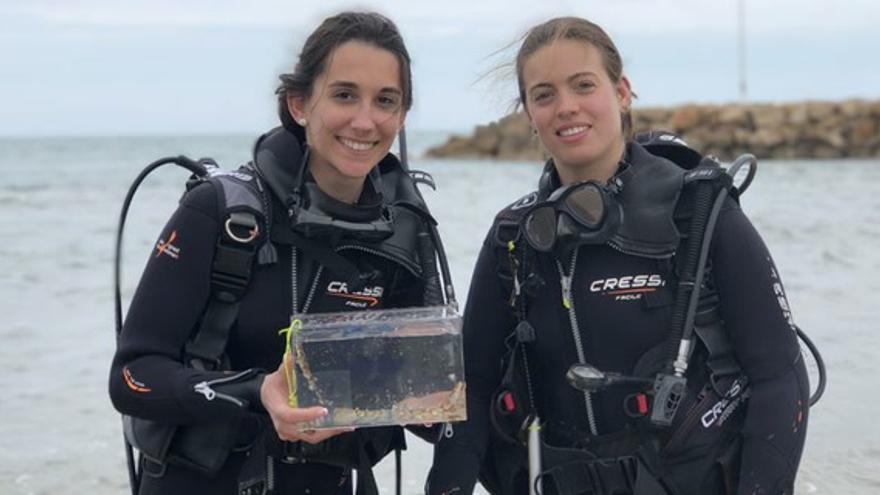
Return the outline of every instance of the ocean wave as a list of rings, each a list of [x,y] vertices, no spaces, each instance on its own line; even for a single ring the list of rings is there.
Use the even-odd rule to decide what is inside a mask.
[[[855,268],[857,265],[842,255],[828,249],[822,249],[821,254],[821,260],[825,263],[831,265],[848,268]]]

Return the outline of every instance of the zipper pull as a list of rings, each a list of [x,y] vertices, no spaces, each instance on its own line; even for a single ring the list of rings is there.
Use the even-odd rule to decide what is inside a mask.
[[[571,276],[566,275],[562,274],[560,280],[562,291],[562,304],[565,309],[571,309],[572,305],[571,300]]]
[[[216,392],[211,388],[207,381],[202,382],[198,383],[194,386],[194,391],[201,394],[205,396],[208,401],[213,401],[216,396]]]
[[[453,438],[454,434],[454,429],[452,423],[445,423],[443,427],[441,432],[442,436],[443,437],[447,439]]]

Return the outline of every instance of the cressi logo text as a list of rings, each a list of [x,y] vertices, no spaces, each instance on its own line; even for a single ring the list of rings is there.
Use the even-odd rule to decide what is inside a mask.
[[[589,287],[590,292],[599,294],[605,296],[613,296],[615,300],[621,301],[634,300],[640,299],[642,294],[656,291],[660,287],[664,286],[665,282],[659,274],[640,274],[638,275],[631,275],[599,279],[590,282]]]
[[[335,281],[331,281],[328,285],[326,291],[328,295],[346,299],[346,305],[358,308],[365,308],[377,306],[384,292],[384,288],[380,286],[364,287],[361,291],[350,292],[345,282]]]

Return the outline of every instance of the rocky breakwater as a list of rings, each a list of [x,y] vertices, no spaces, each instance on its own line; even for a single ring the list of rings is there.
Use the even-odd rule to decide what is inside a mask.
[[[839,102],[823,102],[815,101],[779,104],[686,105],[674,107],[635,108],[633,114],[635,130],[665,129],[677,132],[693,147],[728,161],[745,152],[753,153],[760,159],[824,159],[854,157],[880,157],[880,100],[848,100]],[[428,150],[427,155],[433,157],[471,157],[516,160],[541,160],[543,152],[537,139],[531,131],[525,113],[516,113],[484,126],[478,126],[470,136],[452,136],[443,144]]]

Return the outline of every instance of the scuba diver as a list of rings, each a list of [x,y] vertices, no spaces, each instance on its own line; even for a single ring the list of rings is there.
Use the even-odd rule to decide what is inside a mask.
[[[291,315],[433,305],[452,299],[451,282],[443,289],[435,264],[438,257],[447,282],[449,278],[436,228],[415,185],[431,178],[412,173],[389,151],[412,104],[410,57],[395,23],[379,14],[346,12],[328,18],[307,38],[293,73],[280,75],[278,110],[282,125],[258,139],[251,162],[233,172],[221,172],[210,159],[195,161],[182,157],[156,162],[147,169],[172,161],[195,173],[178,208],[160,234],[122,326],[110,373],[109,391],[114,407],[123,414],[126,438],[140,453],[137,469],[127,444],[132,491],[141,494],[323,494],[378,493],[371,467],[392,450],[405,448],[402,427],[304,430],[301,424],[328,415],[324,407],[293,408],[288,405],[288,389],[281,361],[285,343],[278,331],[291,323]],[[128,204],[145,171],[130,191],[123,210],[117,254]],[[121,322],[117,258],[117,326]]]
[[[810,399],[808,380],[794,324],[779,275],[763,241],[740,208],[732,177],[712,158],[702,156],[674,134],[657,131],[633,137],[630,110],[634,95],[615,44],[598,25],[580,18],[556,18],[532,28],[522,42],[515,63],[520,100],[549,158],[536,190],[499,212],[476,262],[464,317],[465,363],[469,420],[449,425],[435,448],[434,462],[425,487],[428,494],[470,493],[478,479],[492,494],[791,494],[804,444]]]

